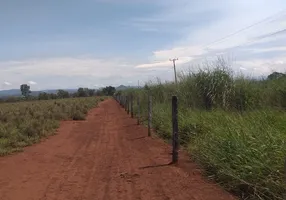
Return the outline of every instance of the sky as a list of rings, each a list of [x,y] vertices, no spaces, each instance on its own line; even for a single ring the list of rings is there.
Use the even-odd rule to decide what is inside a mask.
[[[123,85],[142,85],[146,82],[157,78],[170,81],[174,80],[173,66],[169,59],[178,58],[176,64],[178,72],[189,70],[194,71],[200,67],[205,67],[205,61],[215,59],[219,56],[223,57],[234,72],[255,76],[265,76],[275,71],[286,72],[286,0],[137,0],[51,0],[47,1],[39,0],[0,0],[0,90],[19,88],[21,84],[26,83],[30,85],[32,90],[77,88],[82,87],[96,88],[110,85],[114,86]]]

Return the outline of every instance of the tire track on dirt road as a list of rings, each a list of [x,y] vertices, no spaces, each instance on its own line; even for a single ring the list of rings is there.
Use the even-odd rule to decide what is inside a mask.
[[[216,185],[207,181],[199,174],[197,166],[193,163],[187,163],[187,155],[180,154],[180,164],[175,166],[169,165],[171,148],[161,140],[147,136],[147,131],[145,127],[136,125],[136,120],[129,117],[124,110],[112,98],[100,103],[98,107],[90,111],[86,121],[80,122],[63,122],[58,134],[36,145],[26,148],[24,152],[9,156],[0,158],[0,200],[36,200],[40,199],[49,200],[169,200],[173,199],[180,200],[232,200],[236,199]]]

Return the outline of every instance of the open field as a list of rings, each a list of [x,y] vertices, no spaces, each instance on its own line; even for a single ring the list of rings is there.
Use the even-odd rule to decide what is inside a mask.
[[[151,82],[143,88],[126,91],[120,95],[133,95],[140,98],[140,110],[142,121],[146,122],[148,108],[148,95],[152,95],[152,123],[153,127],[161,138],[170,141],[172,128],[171,115],[171,95],[177,95],[179,103],[179,135],[181,145],[188,150],[190,156],[205,169],[206,175],[220,184],[228,190],[244,199],[258,200],[262,199],[273,200],[281,200],[286,192],[284,163],[286,156],[286,77],[269,80],[253,80],[242,77],[235,77],[226,69],[213,68],[214,70],[203,70],[196,73],[181,75],[178,85],[171,83]],[[133,110],[137,111],[136,105]]]
[[[103,99],[92,97],[86,98],[76,98],[53,100],[48,100],[28,102],[10,103],[0,104],[0,155],[5,155],[17,151],[21,151],[23,147],[38,142],[42,138],[50,135],[54,133],[55,129],[59,127],[60,120],[83,120],[88,112],[88,110],[96,106],[98,102]]]

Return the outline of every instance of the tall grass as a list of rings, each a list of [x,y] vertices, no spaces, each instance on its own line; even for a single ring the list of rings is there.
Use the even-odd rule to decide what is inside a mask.
[[[84,120],[88,110],[97,105],[97,103],[104,99],[98,98],[91,97],[87,98],[77,98],[53,100],[37,101],[30,102],[8,103],[0,104],[0,156],[8,154],[17,151],[21,151],[23,147],[39,141],[43,137],[53,134],[55,129],[58,128],[60,120]]]
[[[207,67],[195,73],[190,72],[181,74],[178,85],[171,83],[151,82],[141,89],[127,90],[124,95],[132,93],[140,97],[141,105],[142,121],[147,115],[147,101],[149,93],[153,99],[153,127],[163,139],[171,140],[171,96],[175,94],[179,100],[179,133],[181,145],[187,149],[193,159],[205,169],[206,175],[243,199],[262,199],[281,200],[286,192],[284,178],[284,163],[286,155],[286,79],[282,77],[274,80],[248,78],[235,76],[222,60],[211,63],[207,63]]]

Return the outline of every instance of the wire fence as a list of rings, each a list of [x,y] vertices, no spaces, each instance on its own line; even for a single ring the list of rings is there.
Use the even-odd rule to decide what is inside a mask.
[[[135,96],[133,94],[125,96],[120,95],[114,96],[114,98],[127,113],[127,114],[131,116],[131,118],[137,118],[137,125],[144,124],[148,123],[147,124],[148,130],[148,136],[151,137],[152,135],[152,116],[153,112],[152,105],[152,96],[148,95],[147,101],[145,97],[145,99],[141,99],[140,96]],[[172,112],[172,163],[177,163],[179,157],[178,153],[179,149],[179,138],[178,117],[178,100],[177,96],[172,96],[171,104]],[[147,104],[147,112],[148,113],[144,112],[144,108]],[[136,105],[135,102],[135,98],[136,100]]]
[[[174,95],[167,94],[169,95],[162,97],[159,95],[152,96],[149,92],[141,92],[139,93],[134,92],[128,93],[128,92],[123,95],[121,94],[114,97],[115,99],[127,113],[132,118],[137,119],[137,125],[144,125],[149,128],[147,133],[150,138],[152,135],[152,129],[156,128],[155,129],[157,133],[156,125],[158,127],[158,120],[163,120],[158,117],[158,112],[164,110],[171,108],[172,113],[170,110],[166,111],[167,114],[171,120],[170,122],[164,123],[164,130],[168,130],[171,135],[170,141],[172,145],[172,163],[177,163],[179,160],[179,151],[180,145],[184,146],[185,137],[184,133],[185,131],[181,126],[180,130],[178,121],[182,119],[178,110],[178,96]],[[285,158],[283,178],[286,184],[286,160]],[[165,103],[163,104],[169,107],[164,107],[158,111],[158,104],[155,102]],[[286,200],[286,194],[282,197]],[[182,109],[181,107],[181,112],[183,112]],[[155,127],[153,127],[153,122],[154,124]]]

